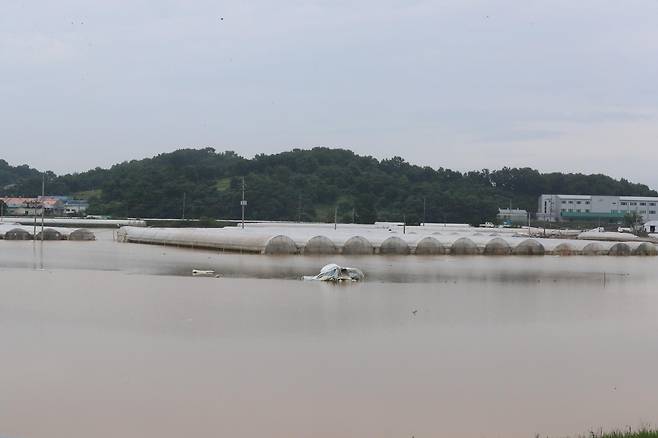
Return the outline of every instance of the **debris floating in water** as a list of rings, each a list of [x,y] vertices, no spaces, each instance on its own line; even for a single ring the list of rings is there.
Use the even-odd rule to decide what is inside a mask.
[[[204,276],[208,277],[212,276],[216,276],[214,270],[201,270],[193,269],[192,271],[192,275],[195,276]]]
[[[319,274],[315,276],[304,276],[302,280],[313,281],[330,281],[334,282],[351,281],[362,281],[365,277],[364,273],[360,270],[356,268],[345,267],[341,267],[335,264],[328,264],[322,268]]]

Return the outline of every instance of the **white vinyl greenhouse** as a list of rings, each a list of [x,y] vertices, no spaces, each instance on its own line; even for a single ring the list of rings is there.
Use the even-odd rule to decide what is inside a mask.
[[[492,256],[515,255],[531,256],[542,255],[612,255],[616,256],[637,255],[656,255],[656,245],[650,242],[634,241],[623,242],[615,241],[590,241],[574,239],[537,238],[513,234],[509,232],[488,232],[476,229],[456,229],[443,233],[429,227],[425,230],[413,229],[406,233],[402,233],[379,227],[349,226],[338,228],[304,226],[298,227],[287,226],[283,227],[269,225],[243,229],[231,227],[215,229],[122,227],[117,234],[118,241],[214,249],[225,251],[268,254],[345,255],[404,255],[408,254],[425,255],[449,254],[454,255],[488,255]]]
[[[43,232],[43,240],[61,240],[84,241],[96,240],[94,233],[87,229],[83,228],[49,227],[44,227]],[[41,229],[40,225],[36,227],[32,226],[4,223],[0,225],[0,239],[9,240],[42,240]]]

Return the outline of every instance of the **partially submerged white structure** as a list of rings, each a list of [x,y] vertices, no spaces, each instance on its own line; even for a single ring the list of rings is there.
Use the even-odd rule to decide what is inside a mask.
[[[91,241],[96,239],[94,233],[87,229],[83,228],[46,227],[45,227],[43,228],[43,240],[61,240],[84,241]],[[42,234],[40,225],[36,227],[24,225],[7,223],[0,223],[0,239],[9,240],[42,240]]]
[[[314,276],[304,276],[303,279],[309,281],[345,282],[346,281],[351,282],[362,281],[365,277],[364,273],[357,268],[346,267],[342,267],[335,264],[330,264],[323,267],[318,275]]]
[[[264,230],[244,230],[237,228],[210,229],[204,228],[157,228],[123,227],[117,233],[117,240],[121,242],[132,242],[182,246],[196,248],[207,248],[228,251],[270,254],[294,254],[299,252],[297,245],[291,238],[286,235],[268,232]]]
[[[446,227],[442,230],[434,227],[407,227],[405,234],[396,229],[381,228],[376,226],[349,225],[338,227],[317,225],[295,227],[287,225],[282,227],[269,225],[250,227],[243,229],[233,227],[216,229],[122,227],[117,234],[118,241],[214,249],[222,251],[269,254],[344,255],[404,255],[408,254],[423,255],[489,255],[493,256],[512,255],[657,255],[655,243],[639,241],[612,241],[598,240],[594,242],[585,240],[552,238],[535,238],[505,230],[486,230],[471,228]]]
[[[83,227],[90,228],[117,228],[121,226],[129,226],[146,227],[146,221],[139,219],[125,219],[121,220],[105,219],[92,219],[82,218],[60,217],[58,218],[46,217],[43,222],[50,227],[59,226],[73,228]],[[14,223],[29,226],[33,224],[34,219],[33,215],[28,217],[6,217],[0,220],[0,224]],[[38,216],[37,220],[40,226],[42,217]]]

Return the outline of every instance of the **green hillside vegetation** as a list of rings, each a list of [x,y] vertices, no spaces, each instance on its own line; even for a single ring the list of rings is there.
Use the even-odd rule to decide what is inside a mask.
[[[48,173],[48,194],[86,194],[92,204],[89,213],[111,215],[117,217],[147,217],[170,218],[181,217],[184,192],[186,196],[186,218],[238,218],[240,214],[241,184],[244,175],[248,202],[247,219],[333,221],[334,210],[337,206],[339,221],[369,223],[375,221],[402,221],[404,216],[409,224],[423,221],[423,199],[425,199],[427,222],[458,222],[475,224],[495,218],[498,207],[512,206],[535,212],[540,193],[578,193],[608,195],[658,196],[656,192],[643,185],[599,175],[550,173],[544,174],[529,168],[507,168],[491,171],[487,169],[463,173],[444,168],[434,169],[410,164],[400,157],[380,160],[367,156],[359,156],[348,150],[321,148],[291,151],[272,155],[258,155],[252,159],[246,159],[230,151],[217,153],[213,148],[183,149],[151,158],[120,163],[108,169],[98,168],[85,172],[60,176]],[[0,192],[4,195],[38,195],[41,190],[41,173],[26,166],[12,167],[0,160]]]
[[[9,165],[5,160],[0,159],[0,193],[6,193],[15,189],[18,190],[22,190],[23,188],[17,188],[16,186],[22,185],[31,180],[38,179],[40,182],[42,177],[40,172],[25,165],[18,166],[14,167]],[[54,173],[49,176],[53,177]]]
[[[585,435],[580,435],[579,438],[658,438],[658,430],[651,428],[643,427],[635,430],[631,428],[624,430],[618,430],[606,432],[602,431],[592,431]]]
[[[588,436],[588,438],[658,438],[658,430],[647,429],[643,429],[638,431],[626,431],[604,432],[597,434],[593,433]]]

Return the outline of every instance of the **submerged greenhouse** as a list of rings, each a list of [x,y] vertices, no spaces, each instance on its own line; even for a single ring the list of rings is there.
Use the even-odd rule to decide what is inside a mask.
[[[638,241],[621,242],[617,241],[591,241],[574,239],[529,237],[506,232],[486,233],[458,229],[449,233],[442,234],[429,227],[426,231],[417,227],[410,232],[403,233],[384,228],[357,226],[347,226],[340,229],[316,226],[261,226],[245,228],[230,227],[217,229],[122,227],[117,234],[118,241],[215,249],[223,251],[269,254],[331,255],[336,254],[361,256],[366,255],[437,255],[448,254],[458,256],[479,255],[500,256],[511,255],[522,256],[555,255],[563,256],[574,255],[656,255],[657,251],[654,243]]]

